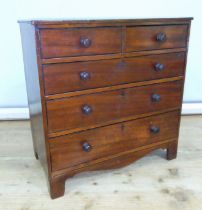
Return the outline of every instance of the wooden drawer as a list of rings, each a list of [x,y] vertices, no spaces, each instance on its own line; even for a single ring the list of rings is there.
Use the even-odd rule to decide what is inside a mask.
[[[45,87],[45,91],[46,95],[61,93],[72,91],[82,90],[113,85],[156,79],[176,76],[183,75],[184,71],[185,59],[185,55],[184,51],[179,53],[173,53],[156,55],[152,55],[140,57],[127,58],[121,61],[120,59],[107,60],[97,61],[79,62],[71,63],[51,64],[43,66],[44,77]]]
[[[163,110],[165,109],[179,107],[181,103],[182,91],[182,81],[174,81],[165,83],[131,88],[92,94],[72,97],[68,98],[47,101],[47,106],[48,128],[49,133],[51,133],[66,130],[81,130],[85,128],[89,128],[103,123],[110,123],[117,119],[123,119],[132,116],[150,112]]]
[[[169,139],[176,138],[178,134],[179,111],[178,111],[168,113],[127,122],[104,127],[99,128],[78,133],[79,134],[73,134],[50,139],[51,152],[52,168],[53,171],[91,161],[96,159],[103,158],[122,152],[126,151],[131,150],[137,147],[142,146]]]
[[[42,57],[45,58],[72,56],[91,55],[96,54],[119,53],[121,50],[121,28],[115,27],[113,28],[108,27],[104,28],[95,28],[61,29],[53,29],[55,30],[45,29],[40,31],[41,49]]]
[[[126,30],[126,40],[125,51],[128,52],[134,51],[149,50],[161,49],[186,47],[187,37],[187,32],[188,26],[186,25],[180,25],[176,26],[172,25],[174,26],[150,26],[132,27],[128,27]]]

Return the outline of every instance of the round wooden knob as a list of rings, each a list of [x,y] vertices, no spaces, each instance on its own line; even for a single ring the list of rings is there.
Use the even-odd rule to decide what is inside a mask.
[[[162,42],[166,41],[166,37],[167,38],[165,33],[158,33],[156,37],[156,39],[158,42]]]
[[[83,71],[85,72],[80,72],[80,76],[81,80],[89,80],[90,78],[90,73],[88,72]]]
[[[155,134],[158,133],[159,133],[160,129],[160,127],[153,125],[150,127],[150,132]]]
[[[80,41],[81,46],[87,48],[88,46],[89,48],[91,44],[91,40],[88,38],[81,38]]]
[[[83,151],[88,152],[92,149],[92,147],[88,142],[84,142],[82,145]]]
[[[158,63],[157,62],[154,66],[156,71],[160,71],[164,70],[164,66],[165,68],[164,64]]]
[[[161,96],[158,94],[152,94],[151,98],[152,102],[159,102],[161,100]]]
[[[84,114],[88,115],[92,113],[92,107],[88,105],[83,105],[81,109]]]

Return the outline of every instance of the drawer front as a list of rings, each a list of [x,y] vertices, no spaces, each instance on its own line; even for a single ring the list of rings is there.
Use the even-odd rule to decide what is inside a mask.
[[[131,88],[92,94],[73,97],[63,99],[53,100],[47,101],[47,107],[48,125],[49,133],[66,130],[77,129],[90,128],[91,126],[95,126],[104,123],[110,123],[114,121],[112,120],[122,119],[136,115],[147,113],[154,111],[158,111],[166,109],[171,108],[179,107],[181,103],[182,92],[182,81],[177,81],[173,82],[169,82],[165,83]]]
[[[70,56],[91,55],[96,54],[119,53],[121,49],[121,28],[87,28],[83,29],[81,28],[79,29],[57,29],[53,30],[45,29],[40,31],[41,47],[42,57],[45,58],[61,57]]]
[[[53,171],[77,165],[83,163],[109,156],[122,152],[134,149],[134,148],[177,137],[178,133],[179,111],[177,111],[168,113],[145,118],[99,128],[78,133],[54,138],[50,140],[51,152],[52,167]]]
[[[180,25],[178,26],[152,26],[132,27],[128,27],[126,30],[126,42],[125,51],[128,52],[134,51],[162,49],[171,48],[175,48],[186,47],[187,37],[187,32],[188,26],[186,25]]]
[[[185,57],[185,52],[179,53],[173,53],[157,55],[152,55],[140,57],[131,58],[127,58],[122,61],[118,59],[99,61],[80,62],[72,63],[52,64],[43,66],[45,86],[46,95],[53,94],[62,93],[72,91],[82,90],[113,85],[156,79],[176,76],[183,75],[184,71]]]

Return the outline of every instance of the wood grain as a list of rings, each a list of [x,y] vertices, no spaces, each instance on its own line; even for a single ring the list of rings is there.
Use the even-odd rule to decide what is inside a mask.
[[[151,26],[143,27],[145,26],[137,27],[128,27],[126,30],[126,38],[125,51],[128,52],[146,50],[164,49],[175,48],[186,47],[187,34],[188,26],[186,25],[181,25],[179,26]],[[163,33],[165,34],[167,38],[164,42],[158,42],[156,38],[158,33]]]
[[[168,139],[176,138],[178,133],[179,111],[176,111],[167,113],[136,120],[118,124],[110,126],[103,127],[82,132],[78,133],[50,139],[51,152],[52,166],[53,171],[69,167],[101,158],[109,156],[135,148],[146,145],[158,142],[163,140]],[[92,147],[90,151],[83,150],[82,145],[86,142]],[[156,126],[161,130],[157,133],[152,133],[150,130],[152,126]]]
[[[36,47],[37,49],[37,43],[35,43],[37,33],[32,25],[26,25],[22,24],[20,27],[22,40],[23,53],[25,74],[28,100],[30,119],[32,133],[32,137],[34,149],[35,157],[40,160],[44,170],[48,177],[50,173],[50,164],[48,163],[49,159],[49,153],[47,141],[45,140],[46,136],[46,130],[44,129],[46,125],[46,121],[44,117],[45,109],[43,101],[44,101],[43,92],[41,89],[42,82],[40,74],[43,71],[38,71],[38,67],[40,69],[39,61],[37,52]]]
[[[96,93],[94,94],[81,96],[64,99],[52,100],[47,102],[48,125],[49,133],[52,133],[65,130],[69,130],[77,128],[81,129],[85,127],[86,129],[90,126],[105,122],[106,123],[114,119],[120,119],[128,116],[132,116],[147,113],[154,111],[160,111],[166,109],[178,107],[181,103],[181,99],[182,95],[181,89],[182,81],[174,81],[176,82],[165,83],[145,86],[113,91],[109,91],[101,93]],[[93,110],[91,114],[87,115],[82,113],[82,106],[89,105]],[[161,102],[152,102],[151,97],[155,92],[161,96]]]
[[[184,74],[185,52],[180,53],[164,54],[156,55],[152,55],[140,57],[120,59],[105,60],[99,61],[94,61],[70,63],[63,63],[52,65],[43,65],[45,89],[46,95],[56,94],[61,93],[72,91],[84,90],[88,89],[121,84],[128,83],[151,80],[162,78],[174,77],[179,76]],[[164,65],[164,69],[161,71],[156,70],[154,66],[158,63]],[[86,72],[89,76],[89,78],[85,80],[82,79],[80,75],[82,72]]]
[[[161,18],[141,19],[121,19],[101,20],[42,20],[20,21],[18,22],[25,23],[29,23],[35,25],[35,27],[40,28],[66,28],[85,27],[91,27],[110,26],[126,26],[153,25],[157,25],[168,24],[166,25],[173,24],[175,25],[180,24],[188,24],[194,18],[190,17],[185,17],[187,18]]]
[[[143,153],[145,156],[145,151],[151,151],[155,149],[164,149],[168,148],[170,144],[176,141],[176,139],[169,139],[167,140],[166,140],[151,144],[147,144],[147,145],[131,149],[117,154],[111,155],[111,156],[98,159],[78,165],[63,169],[52,172],[53,178],[54,179],[67,177],[68,178],[76,174],[76,173],[86,171],[86,169],[91,170],[98,170],[113,169],[121,167],[126,166],[130,163],[134,162],[134,161],[140,159],[136,157],[133,160],[132,156],[134,155],[134,158],[136,153],[140,155],[139,157],[143,157]],[[127,162],[125,159],[126,155],[130,157],[130,159],[127,158]],[[122,160],[123,157],[123,162]]]
[[[186,52],[186,48],[175,48],[171,49],[164,49],[148,51],[149,50],[138,51],[126,53],[125,52],[119,53],[109,54],[101,55],[75,56],[52,58],[42,59],[41,63],[42,62],[44,64],[65,63],[70,62],[87,61],[91,61],[106,60],[120,58],[131,57],[135,57],[149,55],[155,55],[167,53],[178,52]]]
[[[99,88],[83,90],[81,91],[77,91],[64,93],[58,94],[49,95],[45,96],[47,100],[51,100],[56,99],[65,98],[77,96],[90,94],[94,93],[98,93],[108,91],[124,89],[129,88],[142,86],[154,84],[168,82],[174,81],[183,80],[184,77],[182,76],[176,76],[178,77],[165,78],[154,80],[143,81],[141,82],[130,83],[119,85],[112,86]]]
[[[45,58],[59,57],[70,56],[76,56],[89,55],[98,54],[119,53],[121,50],[121,28],[87,28],[85,29],[67,29],[57,30],[59,29],[51,30],[45,29],[40,31],[41,49],[42,57]],[[82,47],[80,43],[80,38],[87,38],[92,41],[90,47]]]

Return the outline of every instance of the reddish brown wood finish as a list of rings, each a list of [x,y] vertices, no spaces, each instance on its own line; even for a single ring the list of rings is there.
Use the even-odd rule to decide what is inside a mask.
[[[18,22],[23,23],[27,23],[32,24],[36,27],[40,29],[47,28],[66,28],[89,27],[111,26],[126,26],[155,25],[174,25],[189,24],[190,22],[193,18],[191,17],[187,17],[185,18],[165,18],[137,19],[123,19],[93,20],[64,20],[60,19],[56,20],[30,20],[32,21],[26,20],[22,20]]]
[[[177,151],[179,128],[179,119],[181,108],[183,88],[191,18],[175,18],[171,19],[108,20],[60,21],[20,21],[21,28],[28,97],[35,155],[38,157],[46,171],[49,182],[51,199],[63,196],[65,189],[65,179],[83,171],[100,170],[122,167],[132,162],[154,150],[160,148],[167,149],[167,159],[172,159],[176,157]],[[91,74],[89,80],[81,81],[79,74],[83,71],[87,71]],[[151,102],[151,95],[155,93],[160,95],[162,99],[158,102]],[[157,62],[164,65],[163,71],[155,71],[154,66]],[[90,105],[92,110],[85,106],[86,115],[81,110],[82,105]],[[157,36],[160,32],[159,39],[167,38],[163,41],[157,41]],[[154,99],[158,100],[160,96],[156,95]]]
[[[176,82],[165,83],[132,88],[106,92],[69,98],[65,99],[53,100],[47,102],[48,128],[50,133],[65,130],[69,130],[77,128],[83,129],[84,128],[86,129],[93,124],[98,124],[104,122],[110,121],[113,119],[122,118],[133,115],[137,115],[154,111],[158,111],[171,108],[179,107],[181,100],[182,95],[181,91],[182,81],[174,81]],[[87,105],[92,108],[92,113],[87,115],[82,112],[82,106]],[[152,102],[151,97],[155,93],[161,95],[161,100],[158,102]]]
[[[96,170],[101,170],[117,168],[120,166],[124,166],[128,163],[126,161],[122,161],[122,158],[133,155],[135,155],[136,152],[140,154],[145,154],[145,151],[149,151],[147,150],[148,148],[151,152],[154,148],[159,149],[164,149],[168,148],[171,143],[176,141],[176,139],[170,139],[168,140],[160,141],[153,144],[150,144],[143,146],[135,148],[133,148],[130,150],[119,153],[106,157],[98,159],[93,160],[89,162],[83,163],[78,165],[63,169],[52,172],[52,174],[54,178],[59,177],[70,177],[75,174],[79,171],[87,171],[88,169],[96,167],[98,169]],[[132,159],[131,157],[131,162],[133,162]],[[100,167],[102,164],[102,168]],[[116,162],[117,164],[117,165],[115,164]],[[110,166],[114,165],[113,166],[113,167]]]
[[[42,78],[40,74],[41,73],[40,68],[37,51],[37,43],[35,43],[37,32],[33,26],[29,24],[21,24],[20,27],[22,42],[23,54],[25,74],[28,100],[30,119],[33,143],[35,156],[40,161],[49,179],[50,173],[49,154],[49,146],[46,140],[46,119],[42,116],[45,112],[44,108],[44,102],[45,100],[42,89]]]
[[[77,134],[72,134],[51,139],[50,140],[51,152],[52,166],[52,170],[54,171],[84,163],[97,159],[109,156],[125,151],[142,146],[168,139],[177,138],[178,131],[179,111],[164,114],[122,123],[81,132]],[[86,151],[82,148],[84,143],[88,143],[92,147],[90,151]],[[150,129],[155,126],[161,130],[154,134]]]
[[[170,160],[175,159],[177,157],[177,153],[178,141],[173,141],[175,142],[171,142],[168,147],[167,150],[167,159]]]
[[[136,27],[128,27],[126,30],[126,39],[125,50],[126,52],[137,51],[146,50],[165,49],[181,47],[186,47],[188,25],[181,25],[179,26],[150,26],[144,27],[146,26]],[[157,41],[157,36],[160,32],[165,34],[167,38],[165,41],[161,42]]]
[[[175,52],[173,53],[182,52],[186,52],[186,48],[171,48],[173,49],[169,49],[151,50],[153,51],[148,50],[129,52],[125,52],[112,54],[94,55],[75,56],[69,57],[51,58],[46,59],[42,59],[42,63],[45,64],[49,64],[66,63],[72,62],[87,61],[92,61],[103,60],[107,60],[119,58],[122,59],[128,57],[136,57],[150,55],[155,55],[169,53]]]
[[[169,140],[158,143],[148,145],[146,146],[137,148],[133,150],[131,150],[123,154],[120,154],[116,156],[111,157],[108,159],[88,162],[87,164],[83,165],[82,164],[78,166],[70,168],[65,168],[67,169],[63,170],[52,172],[53,176],[53,178],[51,182],[52,190],[50,193],[52,199],[54,199],[64,195],[65,187],[65,179],[66,179],[75,175],[75,174],[87,171],[103,170],[120,168],[129,164],[148,154],[152,151],[159,148],[164,149],[168,147],[173,140]]]
[[[70,56],[89,55],[96,54],[119,53],[121,50],[121,28],[88,28],[86,29],[65,29],[59,30],[57,29],[53,30],[45,29],[40,32],[41,45],[41,49],[42,57],[45,58],[59,57]],[[82,46],[80,42],[82,38],[91,40],[91,43],[89,47]]]
[[[154,80],[150,80],[139,82],[129,83],[112,86],[108,86],[99,88],[96,88],[96,93],[99,93],[107,91],[118,90],[123,89],[136,87],[150,85],[154,84],[158,84],[166,82],[170,82],[174,81],[183,80],[184,76],[184,75],[180,76],[167,78],[165,78]],[[95,89],[85,89],[87,90],[82,90],[70,92],[61,93],[59,94],[47,95],[45,96],[47,100],[49,100],[65,98],[76,96],[85,95],[95,93]]]
[[[65,92],[83,90],[87,89],[121,84],[155,79],[171,77],[183,75],[184,72],[185,54],[186,53],[182,52],[180,53],[176,53],[144,56],[140,57],[120,59],[107,60],[97,61],[81,62],[71,63],[66,63],[47,65],[43,65],[44,78],[46,95],[53,94],[63,93]],[[160,71],[155,69],[155,65],[159,63],[164,65],[164,69]],[[89,78],[83,80],[80,75],[83,71],[89,74]]]

